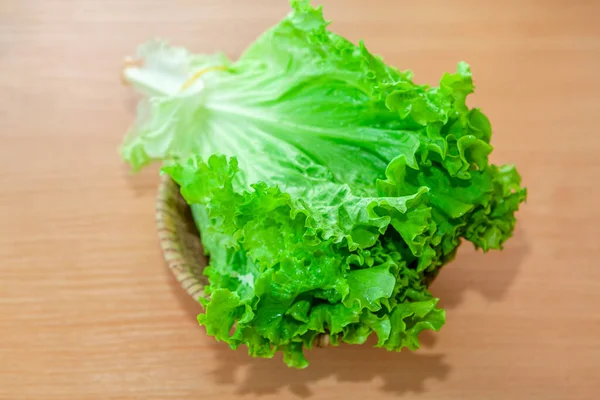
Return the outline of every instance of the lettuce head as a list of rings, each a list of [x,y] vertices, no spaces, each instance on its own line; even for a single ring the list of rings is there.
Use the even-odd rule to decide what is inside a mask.
[[[303,348],[310,348],[317,335],[328,334],[332,343],[363,344],[372,333],[377,336],[377,346],[394,351],[419,348],[418,334],[425,329],[440,330],[446,315],[426,288],[442,267],[452,259],[463,238],[485,251],[500,248],[513,232],[516,211],[527,195],[516,169],[510,165],[497,166],[489,163],[491,124],[481,110],[466,106],[466,98],[474,89],[470,67],[461,61],[454,73],[445,73],[437,86],[415,84],[411,72],[398,70],[369,52],[363,43],[355,44],[330,31],[321,11],[304,0],[291,0],[291,13],[251,44],[235,62],[220,54],[195,54],[157,39],[138,47],[137,61],[124,68],[124,79],[142,94],[137,119],[121,144],[121,156],[136,170],[156,160],[163,164],[162,171],[174,179],[191,208],[210,261],[205,273],[211,282],[200,301],[204,307],[197,319],[210,335],[235,349],[244,344],[253,357],[271,357],[280,350],[289,366],[306,367]]]

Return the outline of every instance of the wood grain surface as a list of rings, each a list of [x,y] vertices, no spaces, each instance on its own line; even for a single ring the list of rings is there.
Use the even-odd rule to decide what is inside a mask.
[[[252,39],[288,12],[284,0],[1,0],[0,11],[0,399],[227,399],[244,398],[375,399],[410,398],[435,399],[591,399],[600,394],[600,244],[600,137],[600,2],[592,0],[423,1],[345,0],[321,1],[334,30],[354,40],[362,39],[391,64],[416,71],[416,81],[434,83],[461,60],[471,63],[478,92],[468,100],[489,114],[494,128],[494,162],[517,163],[530,192],[528,204],[520,211],[517,233],[502,252],[479,254],[466,245],[431,288],[448,312],[446,326],[437,334],[423,335],[424,348],[416,353],[391,353],[361,345],[309,351],[310,367],[303,371],[290,370],[277,360],[253,360],[211,340],[194,320],[199,307],[180,289],[165,267],[158,245],[153,207],[158,179],[156,167],[132,177],[115,151],[134,116],[134,95],[118,81],[122,60],[140,43],[156,35],[201,52],[223,51],[235,58]]]

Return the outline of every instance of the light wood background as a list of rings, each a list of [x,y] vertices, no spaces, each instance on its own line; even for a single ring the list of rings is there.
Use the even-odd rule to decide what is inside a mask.
[[[520,213],[517,233],[502,252],[479,254],[466,245],[455,262],[445,269],[431,289],[448,311],[447,324],[439,334],[423,335],[424,348],[416,353],[391,353],[359,345],[310,352],[311,367],[301,371],[287,369],[280,360],[253,360],[210,339],[194,320],[199,307],[179,289],[162,261],[155,230],[153,205],[157,180],[156,167],[132,177],[115,151],[134,116],[134,95],[119,83],[120,62],[140,43],[156,35],[201,52],[222,50],[235,58],[252,39],[288,12],[285,0],[236,1],[182,0],[1,0],[0,5],[0,399],[224,399],[245,398],[376,399],[407,398],[438,399],[593,399],[600,390],[600,249],[600,131],[600,2],[592,0],[423,1],[345,0],[323,1],[333,29],[355,40],[363,38],[371,49],[394,65],[415,70],[417,81],[434,83],[461,59],[471,63],[478,91],[469,102],[483,108],[494,124],[494,162],[516,162],[530,191],[529,201]]]

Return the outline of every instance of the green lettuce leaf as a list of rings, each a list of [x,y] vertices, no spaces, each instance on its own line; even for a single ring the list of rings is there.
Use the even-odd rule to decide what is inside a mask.
[[[191,207],[210,261],[205,273],[209,279],[203,313],[197,318],[209,334],[235,348],[244,343],[252,356],[271,357],[280,349],[286,363],[299,368],[308,365],[302,353],[319,334],[329,334],[332,342],[363,343],[373,331],[378,337],[378,347],[394,350],[418,348],[418,333],[425,329],[439,330],[444,322],[444,313],[426,287],[444,265],[453,258],[463,237],[484,250],[497,249],[513,234],[515,213],[527,195],[515,167],[489,165],[491,124],[479,109],[466,107],[466,98],[474,89],[470,68],[460,62],[455,73],[444,73],[437,88],[412,82],[412,72],[397,70],[370,53],[363,43],[354,44],[328,30],[321,8],[314,8],[306,1],[296,0],[288,17],[256,39],[235,63],[221,54],[197,55],[160,41],[149,42],[137,50],[141,63],[125,68],[124,78],[143,94],[137,118],[120,149],[123,157],[136,170],[156,160],[179,185],[182,194]]]

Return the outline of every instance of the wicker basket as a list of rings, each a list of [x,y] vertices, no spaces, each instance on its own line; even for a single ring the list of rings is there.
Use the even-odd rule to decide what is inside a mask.
[[[206,259],[203,254],[202,246],[197,228],[194,222],[190,208],[181,195],[178,185],[167,175],[163,175],[159,187],[156,205],[156,218],[159,238],[164,257],[169,267],[184,290],[196,300],[204,295],[204,286],[208,283],[207,278],[203,275],[203,271],[207,264]],[[318,347],[325,347],[329,345],[329,334],[322,334],[316,337],[314,345]]]
[[[156,205],[156,219],[159,238],[165,260],[178,281],[188,294],[197,299],[204,295],[204,286],[208,283],[203,271],[207,264],[203,253],[201,241],[189,207],[181,195],[177,184],[167,175],[163,175],[159,187]]]

